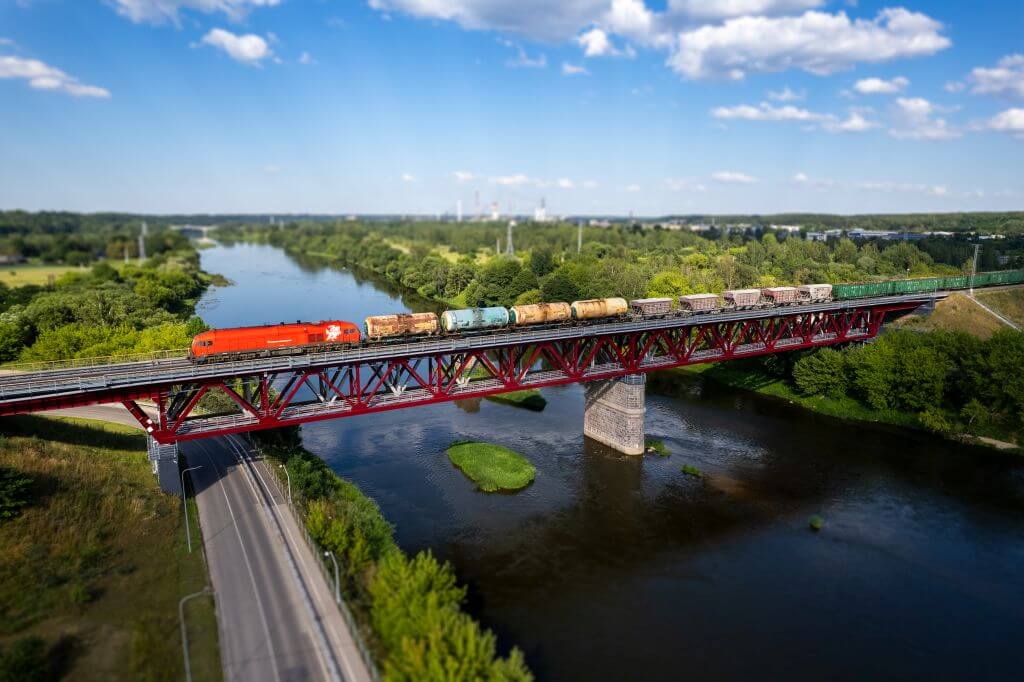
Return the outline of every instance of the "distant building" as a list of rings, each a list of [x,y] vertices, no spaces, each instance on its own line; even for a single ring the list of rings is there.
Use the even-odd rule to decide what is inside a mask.
[[[831,230],[811,232],[807,232],[807,239],[810,241],[825,241],[831,238],[840,238],[844,232],[839,229],[831,229]]]
[[[25,263],[27,258],[20,254],[0,254],[0,265],[11,265]]]
[[[773,224],[768,227],[775,231],[791,233],[789,234],[798,233],[803,227],[799,225],[779,225]]]

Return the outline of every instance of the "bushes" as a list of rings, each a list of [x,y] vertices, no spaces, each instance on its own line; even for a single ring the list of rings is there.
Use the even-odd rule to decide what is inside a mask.
[[[5,467],[0,467],[0,521],[15,517],[30,501],[31,497],[32,479],[16,470]]]
[[[794,382],[801,392],[809,395],[822,394],[837,397],[845,394],[848,386],[844,355],[830,348],[826,348],[800,359],[794,366],[792,372]]]
[[[449,564],[439,564],[430,552],[421,552],[411,559],[398,552],[391,552],[380,562],[370,588],[372,600],[372,622],[384,648],[389,652],[384,662],[383,673],[387,680],[528,680],[532,678],[519,651],[514,649],[508,659],[496,659],[496,641],[493,633],[484,630],[460,609],[466,590],[458,586]]]
[[[916,414],[920,425],[939,433],[967,430],[976,433],[999,423],[1004,433],[1019,428],[1024,418],[1024,334],[1006,329],[984,342],[962,333],[893,331],[882,335],[874,343],[841,351],[821,349],[800,359],[792,369],[791,380],[802,393],[810,395],[824,394],[834,398],[852,395],[865,404],[879,410],[893,409]]]
[[[16,641],[5,650],[0,650],[0,682],[44,682],[53,679],[45,643],[40,637],[26,637]]]

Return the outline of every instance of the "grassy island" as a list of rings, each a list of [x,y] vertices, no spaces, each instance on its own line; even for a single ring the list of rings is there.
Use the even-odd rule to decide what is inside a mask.
[[[536,473],[535,467],[524,457],[502,446],[478,442],[455,442],[448,448],[448,455],[453,464],[478,485],[480,489],[486,492],[494,492],[500,490],[517,490],[526,486],[534,480]]]
[[[528,389],[489,396],[488,400],[495,402],[511,405],[538,412],[543,411],[547,404],[546,400],[537,389]]]

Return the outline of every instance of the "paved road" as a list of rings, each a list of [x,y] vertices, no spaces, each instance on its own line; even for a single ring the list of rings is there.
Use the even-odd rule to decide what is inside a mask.
[[[264,463],[258,461],[242,439],[230,437],[186,443],[181,450],[190,466],[202,465],[193,478],[213,588],[217,598],[222,663],[228,680],[282,682],[305,680],[367,680],[371,679],[314,559]]]
[[[202,469],[191,472],[212,586],[215,590],[221,655],[226,680],[250,682],[295,682],[309,680],[344,680],[348,682],[367,682],[371,679],[346,624],[333,600],[333,590],[319,571],[313,553],[302,540],[302,532],[287,510],[286,503],[265,463],[257,459],[242,438],[231,437],[201,440],[184,444],[181,451],[189,466],[202,465]],[[139,427],[138,422],[120,404],[52,411],[51,415],[94,419]]]

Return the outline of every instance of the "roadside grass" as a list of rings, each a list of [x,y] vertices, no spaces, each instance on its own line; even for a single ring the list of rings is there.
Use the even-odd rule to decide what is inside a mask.
[[[178,612],[178,599],[208,584],[198,525],[192,526],[195,552],[187,554],[180,499],[161,493],[146,458],[144,437],[138,429],[87,420],[32,417],[9,417],[0,421],[0,465],[32,478],[32,497],[16,517],[0,521],[0,646],[7,652],[30,638],[40,638],[51,679],[102,680],[116,679],[181,680],[184,675]],[[198,598],[187,606],[193,680],[219,680],[221,676],[214,608],[210,598]]]
[[[23,264],[22,265],[0,266],[0,282],[12,288],[21,286],[32,285],[44,286],[52,283],[68,272],[88,272],[87,268],[72,266]]]
[[[994,291],[976,291],[976,297],[987,306],[1019,325],[1024,326],[1024,287],[1011,289],[1006,289]]]
[[[508,491],[517,490],[527,486],[535,479],[536,468],[524,457],[502,446],[479,442],[456,441],[447,449],[449,460],[484,492]]]
[[[1003,323],[968,298],[966,294],[954,293],[944,300],[937,303],[934,311],[929,315],[922,316],[912,315],[902,318],[894,323],[896,327],[910,329],[917,331],[957,331],[969,333],[982,339],[986,339],[999,330],[1005,327]],[[988,304],[987,299],[982,300]]]

